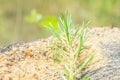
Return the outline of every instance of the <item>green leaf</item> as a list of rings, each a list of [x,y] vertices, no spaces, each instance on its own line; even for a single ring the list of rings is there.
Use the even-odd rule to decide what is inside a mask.
[[[49,28],[50,26],[50,24],[52,24],[54,29],[57,30],[58,30],[58,19],[56,17],[52,16],[45,18],[41,23],[42,25]]]

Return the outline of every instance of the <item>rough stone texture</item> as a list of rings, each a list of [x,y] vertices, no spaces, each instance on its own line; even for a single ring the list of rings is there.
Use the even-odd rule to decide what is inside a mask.
[[[107,60],[107,62],[105,66],[103,67],[101,67],[97,69],[93,70],[89,72],[88,72],[92,80],[120,80],[120,29],[114,28],[113,29],[107,28],[101,29],[103,28],[95,28],[97,29],[92,29],[94,34],[92,35],[93,39],[95,39],[97,39],[93,41],[99,42],[96,44],[99,45],[101,53],[99,54],[103,54]],[[97,37],[95,38],[93,37],[95,36]],[[99,35],[97,36],[95,35]]]
[[[53,62],[50,58],[49,51],[50,50],[45,47],[48,46],[49,46],[50,42],[48,42],[54,38],[48,38],[50,39],[40,40],[24,43],[25,42],[11,44],[3,47],[0,50],[0,80],[19,80],[17,79],[26,80],[61,80],[58,74],[56,69],[53,68],[55,67],[50,67],[51,64],[53,64]],[[95,49],[96,49],[99,54],[96,58],[100,57],[101,59],[101,61],[105,62],[104,65],[105,66],[98,65],[102,63],[98,62],[95,65],[94,63],[87,68],[89,69],[85,71],[87,72],[82,75],[87,74],[90,76],[91,80],[120,80],[120,29],[116,28],[91,28],[87,31],[89,31],[89,35],[88,40],[86,44],[90,45]],[[19,72],[19,74],[14,74],[17,72]],[[92,68],[88,68],[91,67],[92,65]],[[17,55],[12,55],[15,54]],[[33,60],[30,59],[32,58]],[[22,66],[20,65],[23,64]],[[35,69],[38,68],[40,69]],[[44,57],[41,57],[42,56]],[[35,63],[32,63],[33,62]]]

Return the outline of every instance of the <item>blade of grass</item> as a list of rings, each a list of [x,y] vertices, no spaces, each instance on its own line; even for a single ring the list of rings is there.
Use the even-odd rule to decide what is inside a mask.
[[[55,37],[59,39],[58,40],[62,41],[60,35],[54,28],[52,24],[50,22],[50,27],[49,28]]]
[[[74,62],[75,64],[79,56],[81,51],[83,48],[82,49],[83,45],[84,40],[83,42],[84,39],[84,36],[86,33],[84,30],[84,29],[80,32],[79,36],[80,40],[79,38],[79,44],[77,49],[75,53],[75,58]]]
[[[83,76],[81,80],[90,80],[89,76],[87,75],[84,76],[84,78]]]
[[[93,60],[94,56],[95,55],[91,55],[90,57],[85,60],[85,62],[84,62],[78,66],[78,71],[82,70],[84,68]]]

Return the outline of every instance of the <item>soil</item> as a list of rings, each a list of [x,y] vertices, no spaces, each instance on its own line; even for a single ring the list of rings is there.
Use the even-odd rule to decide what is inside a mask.
[[[19,42],[10,44],[1,48],[0,51],[0,80],[62,80],[62,79],[59,72],[64,73],[63,68],[63,67],[59,62],[55,62],[53,59],[53,54],[52,56],[51,49],[47,47],[51,45],[51,41],[56,40],[52,37],[50,37],[46,39],[41,39],[36,41],[28,42]],[[94,53],[95,53],[95,56],[93,61],[89,64],[84,72],[77,74],[78,78],[86,74],[89,74],[91,79],[92,80],[120,80],[120,66],[119,68],[120,62],[120,29],[118,28],[111,28],[105,27],[103,28],[92,28],[88,29],[89,36],[85,44],[86,45],[90,46],[89,47],[88,49],[84,51],[82,57],[86,58],[86,54],[87,55]]]

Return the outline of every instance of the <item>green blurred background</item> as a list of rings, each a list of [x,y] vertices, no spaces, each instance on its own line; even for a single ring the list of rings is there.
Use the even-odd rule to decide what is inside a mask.
[[[30,41],[42,38],[45,38],[49,36],[50,34],[47,29],[41,26],[41,27],[37,25],[33,24],[31,24],[25,20],[25,17],[29,15],[30,15],[31,11],[34,9],[44,17],[49,16],[56,16],[56,17],[60,16],[60,14],[65,12],[67,9],[73,17],[73,20],[77,23],[81,24],[84,20],[85,21],[91,20],[91,26],[98,27],[96,26],[102,27],[106,26],[113,27],[120,27],[120,0],[0,0],[0,46],[2,46],[9,43],[19,41]]]

